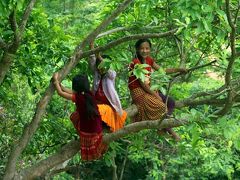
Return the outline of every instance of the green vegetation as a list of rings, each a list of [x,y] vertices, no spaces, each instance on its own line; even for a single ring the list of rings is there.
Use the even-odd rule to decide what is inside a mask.
[[[42,178],[57,179],[146,179],[240,179],[240,116],[239,112],[240,94],[239,74],[240,64],[240,4],[238,0],[153,0],[149,1],[141,0],[126,0],[126,7],[105,25],[101,24],[124,1],[116,0],[62,0],[40,1],[30,0],[1,0],[0,5],[0,131],[0,179],[18,179],[21,174],[26,179]],[[78,137],[69,119],[69,115],[75,110],[73,105],[54,94],[54,89],[51,83],[51,78],[54,72],[61,70],[64,85],[71,87],[71,78],[78,73],[86,73],[92,81],[92,74],[88,68],[89,42],[95,38],[95,45],[112,57],[113,61],[106,64],[116,70],[118,75],[116,82],[116,88],[120,96],[124,108],[131,106],[131,99],[127,85],[128,75],[128,65],[134,55],[134,43],[140,37],[150,38],[152,42],[152,55],[161,67],[159,71],[154,73],[154,88],[160,89],[176,99],[177,108],[174,113],[177,119],[186,119],[188,124],[175,128],[182,140],[176,143],[171,138],[164,136],[159,136],[155,130],[143,130],[137,133],[130,134],[111,143],[108,152],[101,160],[90,162],[82,162],[78,153],[73,153],[68,161],[59,165],[58,160],[49,158]],[[162,69],[170,67],[184,67],[191,70],[187,74],[175,77],[165,74]],[[144,69],[140,67],[134,71],[138,77],[144,79]],[[43,159],[47,160],[45,165],[39,164]],[[29,8],[29,3],[34,6]],[[128,118],[127,125],[131,122]],[[47,170],[42,169],[47,166]]]

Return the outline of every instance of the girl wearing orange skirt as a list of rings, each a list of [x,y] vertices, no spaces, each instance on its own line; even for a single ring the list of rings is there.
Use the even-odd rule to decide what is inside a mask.
[[[125,120],[126,122],[127,113],[123,110],[122,109],[119,97],[115,89],[115,84],[116,72],[106,67],[104,67],[104,59],[112,60],[111,59],[110,57],[106,55],[102,55],[102,57],[99,53],[98,56],[92,55],[90,57],[90,61],[91,69],[92,69],[94,73],[93,92],[98,105],[100,114],[104,123],[104,124],[108,126],[112,132],[116,131],[120,129],[124,126]],[[93,48],[93,44],[91,42],[90,46],[92,50]]]

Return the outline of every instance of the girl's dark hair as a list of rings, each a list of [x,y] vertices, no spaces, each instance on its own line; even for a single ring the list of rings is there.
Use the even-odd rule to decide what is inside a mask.
[[[149,43],[150,49],[152,45],[150,40],[148,39],[140,39],[135,43],[136,57],[137,58],[142,62],[143,62],[143,58],[142,57],[139,53],[139,49],[142,43],[146,42]]]
[[[149,43],[150,47],[152,46],[151,41],[148,39],[140,39],[135,43],[135,47],[136,51],[137,51],[142,43],[147,42]]]
[[[86,101],[86,107],[88,119],[89,119],[93,117],[98,116],[99,114],[96,108],[96,104],[93,98],[90,94],[90,85],[87,76],[83,75],[77,75],[73,77],[72,84],[72,88],[79,96],[82,92],[83,93]]]
[[[84,92],[89,92],[90,90],[90,86],[87,76],[83,75],[77,75],[73,77],[72,82],[72,88],[75,92],[79,93]]]

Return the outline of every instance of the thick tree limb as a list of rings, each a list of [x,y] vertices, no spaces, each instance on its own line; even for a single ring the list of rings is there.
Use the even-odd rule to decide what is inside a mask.
[[[106,50],[122,43],[130,41],[135,40],[142,38],[162,38],[174,35],[174,34],[177,30],[177,28],[163,33],[145,33],[132,35],[123,37],[109,43],[103,46],[98,47],[88,51],[84,51],[86,52],[82,53],[82,57],[86,57],[94,53],[95,53]]]
[[[120,130],[114,133],[111,133],[104,136],[104,142],[109,143],[130,134],[138,132],[144,129],[160,129],[172,127],[178,127],[183,125],[187,123],[188,122],[180,121],[179,121],[175,119],[164,119],[164,120],[146,121],[138,122],[130,124],[124,127]]]
[[[54,92],[54,88],[52,82],[46,90],[43,96],[39,102],[36,108],[35,114],[30,124],[25,127],[23,131],[23,133],[19,140],[17,141],[13,147],[9,157],[4,178],[5,180],[12,179],[13,179],[14,175],[16,172],[16,165],[18,157],[20,156],[22,152],[25,148],[35,132],[39,126],[39,125],[41,118],[45,112],[46,108],[46,107],[52,96]],[[81,53],[82,53],[82,49],[80,49],[86,45],[86,43],[87,43],[94,39],[100,31],[106,27],[115,18],[125,9],[132,0],[125,0],[122,4],[118,5],[120,6],[114,10],[112,14],[97,27],[93,32],[89,34],[85,40],[75,49],[75,51],[68,64],[66,64],[62,70],[61,78],[65,77],[76,65],[78,62],[78,58]]]
[[[36,164],[24,170],[13,179],[17,179],[16,180],[22,179],[26,179],[30,180],[31,179],[35,179],[45,174],[51,169],[55,166],[69,159],[75,155],[79,150],[80,149],[80,145],[79,140],[73,140],[58,150],[58,152],[47,158],[48,159],[43,160]]]
[[[55,154],[49,157],[30,167],[23,170],[20,175],[22,179],[28,179],[28,180],[36,178],[45,174],[51,169],[55,166],[67,160],[76,154],[79,150],[79,140],[72,140],[71,142],[59,149],[59,151]],[[122,129],[116,132],[104,135],[103,140],[104,142],[108,144],[132,133],[135,133],[140,131],[144,129],[160,129],[168,127],[177,127],[186,124],[186,122],[182,121],[178,121],[174,119],[166,119],[164,120],[148,121],[144,121],[130,124],[126,126]],[[16,177],[18,179],[19,177],[20,176]]]
[[[175,108],[179,108],[178,109],[185,107],[195,107],[201,105],[213,105],[222,106],[224,105],[226,100],[224,99],[217,99],[214,97],[208,97],[204,98],[195,100],[197,99],[190,99],[177,101],[175,103]]]

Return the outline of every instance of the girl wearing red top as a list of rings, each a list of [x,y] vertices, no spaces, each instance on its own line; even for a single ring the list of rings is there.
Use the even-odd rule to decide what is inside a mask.
[[[74,126],[78,133],[80,137],[81,159],[87,161],[94,160],[100,158],[107,149],[107,145],[103,144],[102,139],[102,120],[98,110],[97,104],[95,99],[93,95],[90,90],[89,82],[87,76],[82,75],[78,75],[73,78],[72,83],[72,87],[73,91],[64,87],[59,83],[58,78],[58,73],[55,73],[53,77],[54,79],[54,84],[59,95],[68,100],[72,100],[76,106],[76,110],[75,114],[77,114],[77,118],[71,119]]]
[[[150,89],[150,85],[151,84],[142,82],[141,80],[136,78],[136,76],[132,73],[129,78],[128,83],[128,85],[133,102],[138,108],[138,113],[135,117],[135,121],[152,120],[156,120],[161,119],[168,114],[168,109],[167,107],[160,96],[159,93]],[[148,78],[153,70],[157,70],[160,68],[158,64],[150,57],[151,45],[151,43],[149,39],[140,39],[135,43],[136,53],[137,57],[133,59],[131,65],[130,63],[129,70],[131,71],[133,70],[136,64],[145,64],[150,65],[144,69],[149,70]],[[165,71],[168,73],[180,72],[187,71],[184,69],[179,68],[176,68],[172,69],[166,69]],[[181,138],[170,128],[165,130],[172,135],[177,141]]]

